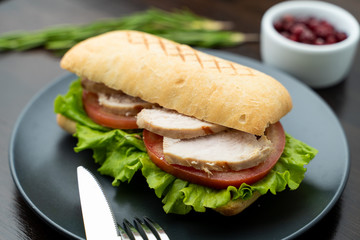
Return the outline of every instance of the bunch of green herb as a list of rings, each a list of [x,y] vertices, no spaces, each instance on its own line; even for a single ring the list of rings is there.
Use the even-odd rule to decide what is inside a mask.
[[[168,12],[157,9],[151,9],[146,11],[120,18],[97,21],[86,25],[77,25],[57,26],[37,31],[27,32],[16,32],[4,34],[0,37],[0,51],[23,51],[35,48],[43,48],[53,51],[58,55],[62,55],[70,48],[77,43],[83,40],[109,31],[118,30],[134,30],[143,31],[173,40],[177,42],[199,47],[215,47],[232,46],[249,41],[257,41],[257,34],[246,34],[228,30],[232,25],[228,22],[218,21],[198,16],[187,10],[179,10],[172,12]]]

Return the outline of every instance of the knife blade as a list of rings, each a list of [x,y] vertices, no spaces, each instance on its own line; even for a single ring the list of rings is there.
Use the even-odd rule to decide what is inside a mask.
[[[99,183],[93,174],[80,165],[77,169],[78,186],[79,190],[80,200],[82,213],[85,230],[86,238],[88,240],[97,240],[102,239],[117,240],[121,239],[118,233],[117,225],[110,206],[102,189]]]

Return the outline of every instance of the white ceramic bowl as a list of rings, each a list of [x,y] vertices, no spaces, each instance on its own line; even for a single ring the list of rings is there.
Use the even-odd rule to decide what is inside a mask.
[[[287,1],[275,5],[268,10],[263,16],[261,24],[261,53],[263,62],[287,72],[314,88],[329,87],[343,80],[347,75],[351,67],[357,48],[359,40],[359,23],[350,13],[335,5],[326,2],[316,1]],[[325,20],[332,24],[337,30],[345,32],[348,37],[344,40],[335,44],[323,45],[313,45],[296,42],[288,39],[283,36],[276,31],[272,24],[286,14],[290,14],[296,17],[313,17]]]

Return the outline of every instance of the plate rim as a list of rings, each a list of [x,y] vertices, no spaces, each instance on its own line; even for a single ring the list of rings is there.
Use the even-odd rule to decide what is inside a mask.
[[[67,73],[57,77],[48,84],[42,87],[35,95],[31,97],[29,102],[25,106],[22,110],[17,119],[14,125],[13,130],[11,134],[9,147],[8,157],[10,172],[13,180],[17,188],[21,195],[24,199],[26,203],[34,213],[36,213],[46,224],[65,236],[73,237],[75,239],[84,239],[79,236],[66,229],[58,224],[52,220],[36,206],[30,198],[26,193],[16,173],[16,169],[14,155],[15,140],[16,142],[19,127],[28,111],[37,100],[38,99],[51,88],[60,82],[64,80],[67,76],[72,75],[76,76],[71,73]]]

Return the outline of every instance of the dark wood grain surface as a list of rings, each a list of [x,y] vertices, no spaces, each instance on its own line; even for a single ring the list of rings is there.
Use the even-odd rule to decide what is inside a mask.
[[[31,98],[43,87],[51,81],[66,73],[59,66],[59,59],[50,53],[42,50],[32,50],[27,52],[19,53],[14,52],[0,53],[0,170],[0,239],[15,240],[35,239],[39,240],[48,239],[64,239],[64,235],[55,231],[29,208],[16,188],[10,173],[8,157],[9,140],[16,120],[22,110]],[[259,32],[261,17],[268,8],[279,1],[275,0],[185,0],[168,1],[164,0],[136,0],[132,1],[92,0],[0,0],[0,33],[16,30],[35,30],[57,24],[74,24],[85,23],[103,18],[118,17],[148,8],[152,6],[167,10],[186,7],[195,13],[215,19],[231,21],[235,24],[235,29],[244,32]],[[325,217],[306,233],[298,238],[307,240],[310,236],[319,239],[360,239],[360,146],[359,142],[360,130],[360,55],[358,50],[351,73],[343,82],[333,87],[316,91],[331,107],[339,118],[347,136],[351,157],[351,168],[349,180],[341,197],[334,207]],[[222,50],[260,60],[259,43],[252,43]],[[332,0],[328,2],[337,4],[350,12],[359,20],[360,16],[360,0]]]

